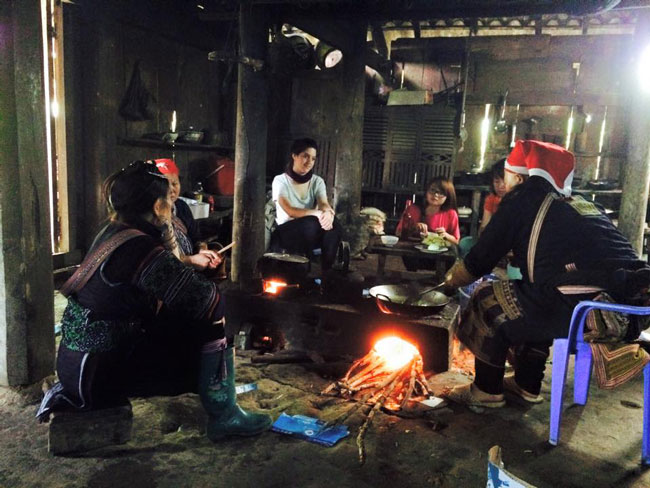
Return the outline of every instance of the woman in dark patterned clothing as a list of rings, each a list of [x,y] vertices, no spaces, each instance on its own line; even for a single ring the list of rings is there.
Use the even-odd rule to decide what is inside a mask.
[[[512,250],[514,264],[522,269],[523,280],[483,282],[475,289],[457,332],[458,337],[475,355],[476,374],[473,384],[453,388],[447,395],[451,400],[468,405],[494,408],[505,406],[504,389],[530,404],[543,401],[539,395],[550,346],[554,338],[567,336],[572,310],[579,301],[593,299],[603,291],[620,302],[630,299],[648,285],[649,268],[638,257],[629,242],[595,204],[570,194],[574,165],[574,156],[563,148],[552,144],[529,140],[519,140],[505,162],[505,182],[508,192],[478,241],[463,260],[455,264],[446,277],[448,288],[464,286],[489,273],[501,258]],[[505,362],[510,349],[515,374],[504,378]],[[633,339],[640,331],[628,330]]]
[[[233,347],[227,345],[224,328],[224,301],[216,285],[181,262],[165,245],[175,241],[171,236],[171,204],[169,183],[152,162],[137,161],[112,175],[104,183],[104,193],[113,217],[108,225],[100,231],[82,265],[60,291],[69,298],[62,322],[62,337],[57,359],[57,372],[60,381],[46,395],[37,414],[41,421],[46,421],[52,411],[64,409],[90,410],[124,404],[131,395],[175,394],[197,390],[209,415],[207,434],[214,441],[228,435],[254,435],[268,428],[272,420],[267,415],[244,412],[235,402]]]
[[[169,181],[171,193],[172,209],[172,221],[181,261],[197,270],[214,269],[222,262],[216,251],[207,249],[201,249],[199,245],[199,227],[191,212],[190,208],[183,200],[179,199],[181,189],[178,168],[172,159],[154,159],[158,169]]]

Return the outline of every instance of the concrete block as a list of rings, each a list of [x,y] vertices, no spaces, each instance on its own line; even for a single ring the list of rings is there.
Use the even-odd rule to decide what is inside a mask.
[[[131,440],[133,417],[131,404],[118,407],[84,412],[64,412],[54,413],[49,425],[48,451],[54,455],[59,455],[73,453],[78,453],[110,445],[123,444]]]

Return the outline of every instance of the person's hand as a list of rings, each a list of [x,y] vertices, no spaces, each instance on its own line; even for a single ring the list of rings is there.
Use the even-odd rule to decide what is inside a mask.
[[[449,273],[445,276],[445,281],[441,291],[443,294],[449,297],[455,296],[457,294],[458,288],[457,286],[451,284],[452,279],[452,275],[453,274]]]
[[[197,254],[186,257],[187,263],[195,269],[201,271],[206,269],[213,269],[217,267],[222,261],[221,256],[214,251],[210,250],[201,250]]]
[[[448,237],[449,235],[444,227],[438,227],[440,228],[436,228],[435,231],[438,235],[446,240],[448,240]]]
[[[325,231],[331,230],[333,227],[334,213],[329,210],[321,211],[321,212],[318,218],[321,226]]]
[[[428,233],[428,227],[426,223],[421,222],[416,224],[416,228],[419,234],[422,238],[426,237]]]
[[[208,257],[209,261],[207,268],[210,269],[214,269],[220,265],[223,260],[222,256],[216,251],[207,249],[201,249],[198,254]]]

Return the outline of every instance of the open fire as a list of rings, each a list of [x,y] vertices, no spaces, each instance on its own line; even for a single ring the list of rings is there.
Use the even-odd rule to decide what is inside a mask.
[[[272,279],[270,280],[263,280],[263,292],[268,294],[277,295],[289,288],[298,288],[299,284],[288,284],[285,282],[278,280]]]
[[[422,357],[415,346],[397,337],[386,337],[376,342],[372,350],[364,357],[354,362],[343,378],[324,389],[323,394],[333,393],[340,396],[373,405],[379,403],[386,409],[396,411],[404,407],[409,400],[416,400],[420,397],[425,398],[430,395],[426,379],[423,372],[423,364]]]
[[[356,405],[346,412],[337,422],[342,422],[363,405],[372,405],[358,434],[357,441],[360,463],[365,462],[364,436],[377,410],[383,408],[392,411],[399,411],[410,401],[417,401],[427,398],[431,395],[423,370],[423,362],[421,354],[414,345],[397,337],[386,337],[376,342],[371,351],[362,358],[354,362],[343,378],[329,385],[321,394],[331,394],[358,401]]]

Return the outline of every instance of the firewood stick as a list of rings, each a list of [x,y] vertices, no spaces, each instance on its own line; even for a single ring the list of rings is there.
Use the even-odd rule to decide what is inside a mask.
[[[346,374],[341,381],[345,382],[349,380],[351,373],[357,368],[363,367],[369,363],[374,363],[372,356],[368,354],[360,359],[354,362],[348,370]],[[361,373],[356,373],[355,376],[356,376]]]
[[[359,376],[348,382],[349,386],[357,386],[362,383],[367,381],[389,376],[392,372],[389,370],[381,368],[375,368],[362,376]]]
[[[360,371],[350,378],[344,380],[352,384],[357,381],[361,378],[373,373],[373,371],[380,368],[383,361],[380,359],[375,359],[369,363]]]
[[[410,398],[412,394],[415,385],[417,365],[417,361],[412,361],[412,365],[411,368],[409,381],[407,390],[401,403],[399,408],[404,408],[404,407]]]
[[[362,406],[373,396],[373,392],[370,392],[362,397],[358,402],[347,411],[332,422],[335,424],[341,424],[344,422],[354,413]],[[390,375],[388,379],[384,380],[377,386],[377,390],[374,392],[382,390],[392,383],[398,376],[401,370],[397,370]]]
[[[338,384],[337,380],[336,382],[332,382],[329,386],[320,392],[321,395],[325,395],[332,391]]]
[[[355,387],[367,381],[374,380],[380,378],[386,377],[389,373],[385,371],[373,371],[362,377],[348,383],[350,387]]]
[[[364,464],[366,459],[365,446],[365,434],[367,431],[377,410],[384,404],[386,400],[392,393],[395,388],[397,378],[391,385],[390,383],[387,394],[382,397],[370,410],[364,422],[359,431],[356,441],[358,448],[360,465]]]

